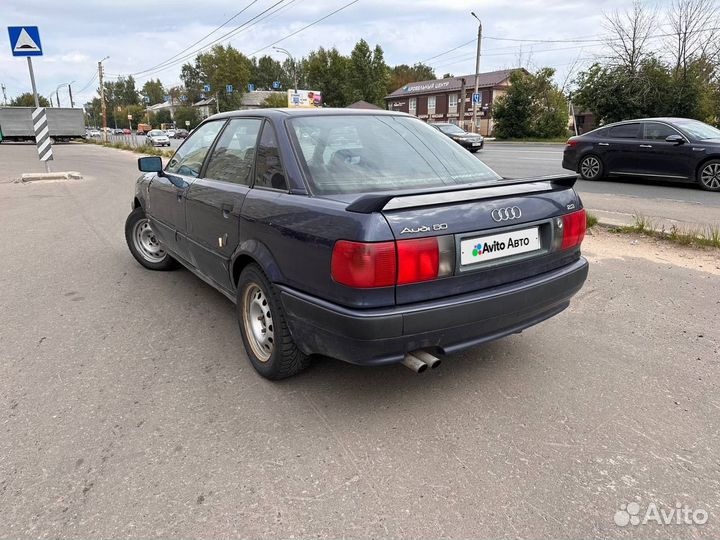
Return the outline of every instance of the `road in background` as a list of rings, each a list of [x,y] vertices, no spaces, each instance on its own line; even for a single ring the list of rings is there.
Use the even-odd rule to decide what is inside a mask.
[[[659,226],[664,225],[668,231],[674,225],[683,228],[704,228],[710,224],[720,228],[720,194],[704,191],[690,184],[669,183],[648,179],[629,178],[625,177],[592,182],[579,179],[575,187],[582,197],[585,206],[608,223],[633,224],[635,214],[651,219]],[[480,159],[503,176],[515,178],[555,174],[570,174],[561,167],[564,144],[533,144],[488,142],[483,150],[477,154]]]
[[[307,372],[276,384],[257,376],[244,354],[233,304],[187,271],[152,272],[139,267],[126,248],[123,227],[133,194],[137,154],[90,145],[56,145],[56,168],[82,171],[83,181],[7,183],[38,165],[34,145],[0,145],[0,302],[2,322],[0,333],[0,537],[356,537],[360,538],[583,537],[720,537],[720,415],[717,317],[720,264],[717,254],[601,232],[589,235],[582,249],[592,262],[588,282],[566,312],[519,335],[446,357],[440,369],[417,376],[402,366],[366,368],[318,358]],[[623,504],[636,501],[670,511],[677,502],[709,512],[709,522],[701,527],[649,525],[618,527],[612,519]]]

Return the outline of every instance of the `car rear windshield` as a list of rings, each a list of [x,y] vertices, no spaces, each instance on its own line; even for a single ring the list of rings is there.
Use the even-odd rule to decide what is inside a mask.
[[[330,115],[292,118],[289,122],[299,158],[314,192],[321,194],[357,193],[452,186],[496,182],[500,177],[471,153],[420,120],[403,116],[379,115]]]
[[[465,134],[465,131],[461,129],[457,126],[452,124],[445,124],[436,126],[443,132],[450,135],[454,134],[463,135]]]

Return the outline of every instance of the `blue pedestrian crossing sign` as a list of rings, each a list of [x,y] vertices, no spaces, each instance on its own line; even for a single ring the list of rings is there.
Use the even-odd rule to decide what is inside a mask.
[[[248,86],[248,92],[254,92],[256,87],[255,84],[251,83],[249,83]]]
[[[8,27],[11,49],[13,56],[42,56],[43,54],[38,27],[34,26],[20,26],[16,27]]]
[[[472,96],[472,103],[475,104],[480,104],[481,102],[481,94],[479,93],[473,93]]]
[[[233,91],[233,85],[229,84],[227,85],[226,86],[226,92],[227,94],[231,94]]]
[[[204,84],[203,87],[204,92],[210,92],[211,88],[209,84]]]
[[[275,89],[279,89],[281,88],[281,84],[280,81],[274,81],[272,84],[272,88]]]

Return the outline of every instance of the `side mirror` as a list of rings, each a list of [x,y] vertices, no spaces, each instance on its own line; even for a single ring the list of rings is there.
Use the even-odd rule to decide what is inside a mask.
[[[675,144],[680,145],[685,143],[685,139],[680,135],[678,134],[674,134],[666,137],[665,141],[670,143],[674,143]]]
[[[144,157],[138,158],[138,169],[142,172],[152,172],[159,173],[163,171],[162,159],[157,156],[152,156],[148,157]]]

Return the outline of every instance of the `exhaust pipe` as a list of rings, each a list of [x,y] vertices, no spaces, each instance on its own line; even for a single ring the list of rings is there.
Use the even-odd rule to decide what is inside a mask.
[[[409,354],[411,354],[428,365],[431,369],[435,369],[440,366],[442,360],[425,351],[421,350],[417,350]]]
[[[415,356],[411,353],[407,353],[403,359],[402,362],[403,365],[417,373],[421,373],[427,370],[428,366],[426,363]]]

